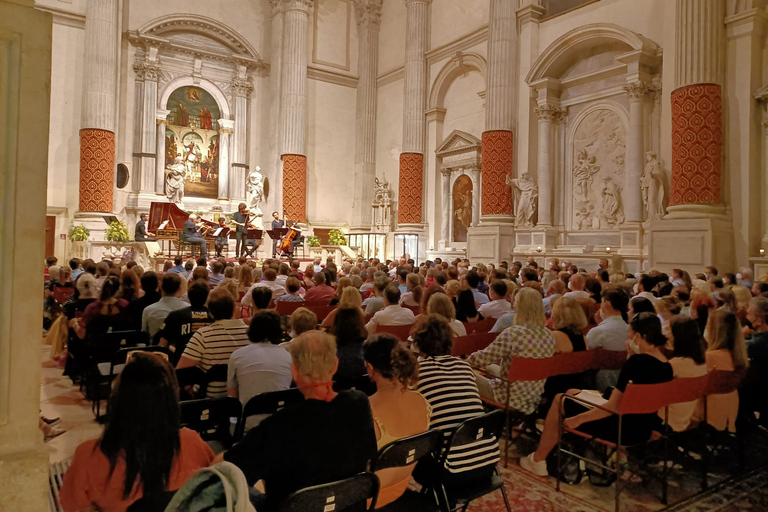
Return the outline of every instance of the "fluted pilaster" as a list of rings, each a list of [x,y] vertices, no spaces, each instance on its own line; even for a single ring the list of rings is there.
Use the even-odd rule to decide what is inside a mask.
[[[136,94],[136,112],[134,128],[134,172],[141,192],[155,191],[157,142],[156,127],[158,80],[161,69],[160,65],[156,58],[156,52],[154,48],[149,55],[145,55],[143,59],[136,61],[133,67],[136,74],[135,90]]]
[[[232,160],[230,168],[229,190],[228,197],[232,200],[245,200],[245,179],[248,160],[247,148],[248,144],[247,133],[248,135],[247,122],[248,105],[253,86],[251,81],[245,74],[245,69],[241,69],[239,74],[232,80],[232,86],[234,106],[234,132],[232,138]]]
[[[675,50],[676,60],[675,87],[703,83],[711,83],[722,85],[724,69],[725,31],[724,19],[725,15],[725,0],[677,0],[676,9],[676,41]]]
[[[626,189],[623,199],[625,208],[626,222],[631,223],[639,223],[643,221],[643,206],[641,194],[641,182],[645,161],[644,122],[644,103],[647,96],[653,89],[649,84],[641,82],[633,82],[626,85],[624,89],[628,96],[629,102],[629,127],[626,145],[626,156],[625,160],[626,174]]]
[[[538,158],[537,181],[539,193],[538,200],[538,219],[537,226],[546,227],[552,227],[553,195],[553,165],[552,127],[555,122],[565,114],[565,110],[550,104],[543,104],[535,110],[538,117]]]
[[[513,103],[515,95],[514,68],[515,59],[516,17],[516,6],[517,0],[491,0],[488,49],[488,81],[486,99],[486,130],[511,130],[513,125]]]
[[[425,116],[427,88],[427,68],[426,53],[428,34],[429,8],[430,0],[406,0],[407,13],[406,26],[406,43],[404,77],[404,110],[403,143],[402,153],[423,153],[425,149]]]
[[[281,91],[282,63],[283,31],[284,14],[282,0],[270,0],[272,11],[271,36],[270,95],[270,126],[272,135],[270,139],[270,160],[271,164],[267,170],[268,174],[272,174],[274,183],[282,183],[283,178],[282,159],[282,138],[281,117],[282,113],[281,104],[282,96]],[[281,210],[283,189],[277,185],[273,193],[273,202],[275,209]]]
[[[281,150],[282,154],[290,154],[306,156],[306,130],[307,50],[307,41],[309,12],[315,0],[284,0],[282,7],[284,13],[281,82],[281,117],[282,139]]]
[[[358,65],[359,81],[358,79],[356,106],[356,136],[353,215],[353,225],[357,227],[369,227],[372,221],[371,208],[375,176],[375,153],[377,89],[378,59],[378,40],[380,24],[382,0],[355,0],[354,4],[359,36]]]

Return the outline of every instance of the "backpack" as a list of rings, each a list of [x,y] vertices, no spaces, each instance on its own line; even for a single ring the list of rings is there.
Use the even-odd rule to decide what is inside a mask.
[[[249,486],[243,473],[238,467],[231,463],[225,461],[210,467],[202,468],[189,479],[182,488],[178,490],[164,512],[256,512],[249,498]]]

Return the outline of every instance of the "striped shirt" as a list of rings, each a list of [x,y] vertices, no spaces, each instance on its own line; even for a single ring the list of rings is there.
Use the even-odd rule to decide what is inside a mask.
[[[193,335],[186,347],[182,356],[198,362],[197,366],[206,372],[215,365],[228,364],[231,354],[239,348],[247,345],[251,342],[248,337],[248,326],[240,319],[229,319],[227,320],[218,320],[209,326],[201,328]],[[214,382],[209,384],[207,392],[208,397],[226,396],[226,382]]]
[[[469,364],[457,358],[447,355],[426,358],[420,361],[418,390],[429,403],[432,409],[429,427],[443,431],[445,444],[457,428],[464,421],[484,414],[474,374]],[[492,438],[468,444],[452,450],[447,456],[446,469],[452,473],[459,473],[484,467],[500,461],[498,441]]]

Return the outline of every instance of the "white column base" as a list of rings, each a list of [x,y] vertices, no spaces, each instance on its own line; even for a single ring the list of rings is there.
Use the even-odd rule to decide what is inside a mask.
[[[670,271],[674,268],[681,268],[691,273],[702,272],[705,266],[712,265],[724,271],[735,269],[734,243],[732,222],[725,217],[693,218],[666,218],[653,222],[649,228],[648,241],[651,268],[663,271]]]
[[[479,226],[470,227],[468,231],[467,251],[467,257],[473,264],[478,262],[498,264],[500,261],[507,260],[511,258],[515,242],[515,229],[512,223],[507,222],[503,223],[493,223],[489,222],[483,218]]]
[[[714,217],[719,217],[726,218],[726,211],[724,206],[720,205],[698,205],[693,204],[689,205],[681,205],[669,206],[667,209],[668,212],[664,219],[704,219]]]

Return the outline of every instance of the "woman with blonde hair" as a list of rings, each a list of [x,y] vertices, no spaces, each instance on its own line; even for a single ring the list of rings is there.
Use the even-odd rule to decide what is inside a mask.
[[[541,293],[534,288],[524,287],[518,291],[515,300],[515,309],[514,324],[505,330],[486,348],[470,355],[467,360],[471,365],[485,369],[490,365],[498,365],[501,376],[507,376],[513,357],[534,358],[548,358],[555,354],[555,340],[551,331],[545,327],[546,319]],[[478,378],[478,385],[482,396],[504,403],[524,414],[531,414],[536,409],[545,386],[545,380],[514,382],[508,385],[496,379],[489,381],[483,378]]]
[[[340,309],[347,308],[351,308],[356,309],[359,313],[362,320],[365,314],[362,308],[362,297],[357,289],[350,284],[342,289],[338,303],[338,307],[330,312],[323,321],[321,325],[321,329],[329,330],[334,324],[335,319]],[[350,280],[347,278],[341,278],[340,283],[344,280]]]
[[[668,295],[658,299],[654,305],[655,311],[659,317],[662,323],[662,331],[669,341],[671,332],[670,324],[672,319],[680,314],[682,310],[682,305],[675,297]],[[672,349],[671,339],[667,346]]]
[[[249,289],[250,289],[254,282],[253,274],[253,270],[251,266],[246,264],[240,268],[240,275],[238,279],[238,292],[247,293]]]
[[[705,355],[708,371],[728,371],[745,370],[748,365],[747,349],[739,321],[734,312],[721,307],[710,314],[707,329],[708,348]],[[728,394],[708,395],[707,423],[719,431],[735,432],[739,403],[739,392],[735,390]]]
[[[445,292],[449,299],[454,300],[460,291],[462,286],[458,280],[449,280],[445,286]]]
[[[437,292],[432,295],[427,304],[427,315],[437,314],[447,320],[455,336],[466,336],[467,334],[465,326],[461,322],[456,319],[456,312],[453,304],[446,294]]]
[[[552,321],[554,330],[553,334],[555,341],[555,352],[560,353],[567,353],[577,351],[583,351],[587,349],[582,331],[588,325],[588,321],[583,308],[577,300],[570,298],[560,297],[553,300],[552,311]]]
[[[731,290],[735,297],[736,305],[736,314],[742,325],[746,324],[747,311],[752,297],[752,293],[749,287],[741,285],[733,285]]]
[[[344,289],[351,286],[354,290],[351,279],[347,277],[341,277],[338,281],[336,285],[336,289],[335,294],[330,303],[332,306],[340,304],[341,297]]]
[[[407,275],[406,282],[407,291],[401,295],[400,301],[400,305],[418,307],[422,298],[423,290],[421,278],[419,274],[412,273]]]

